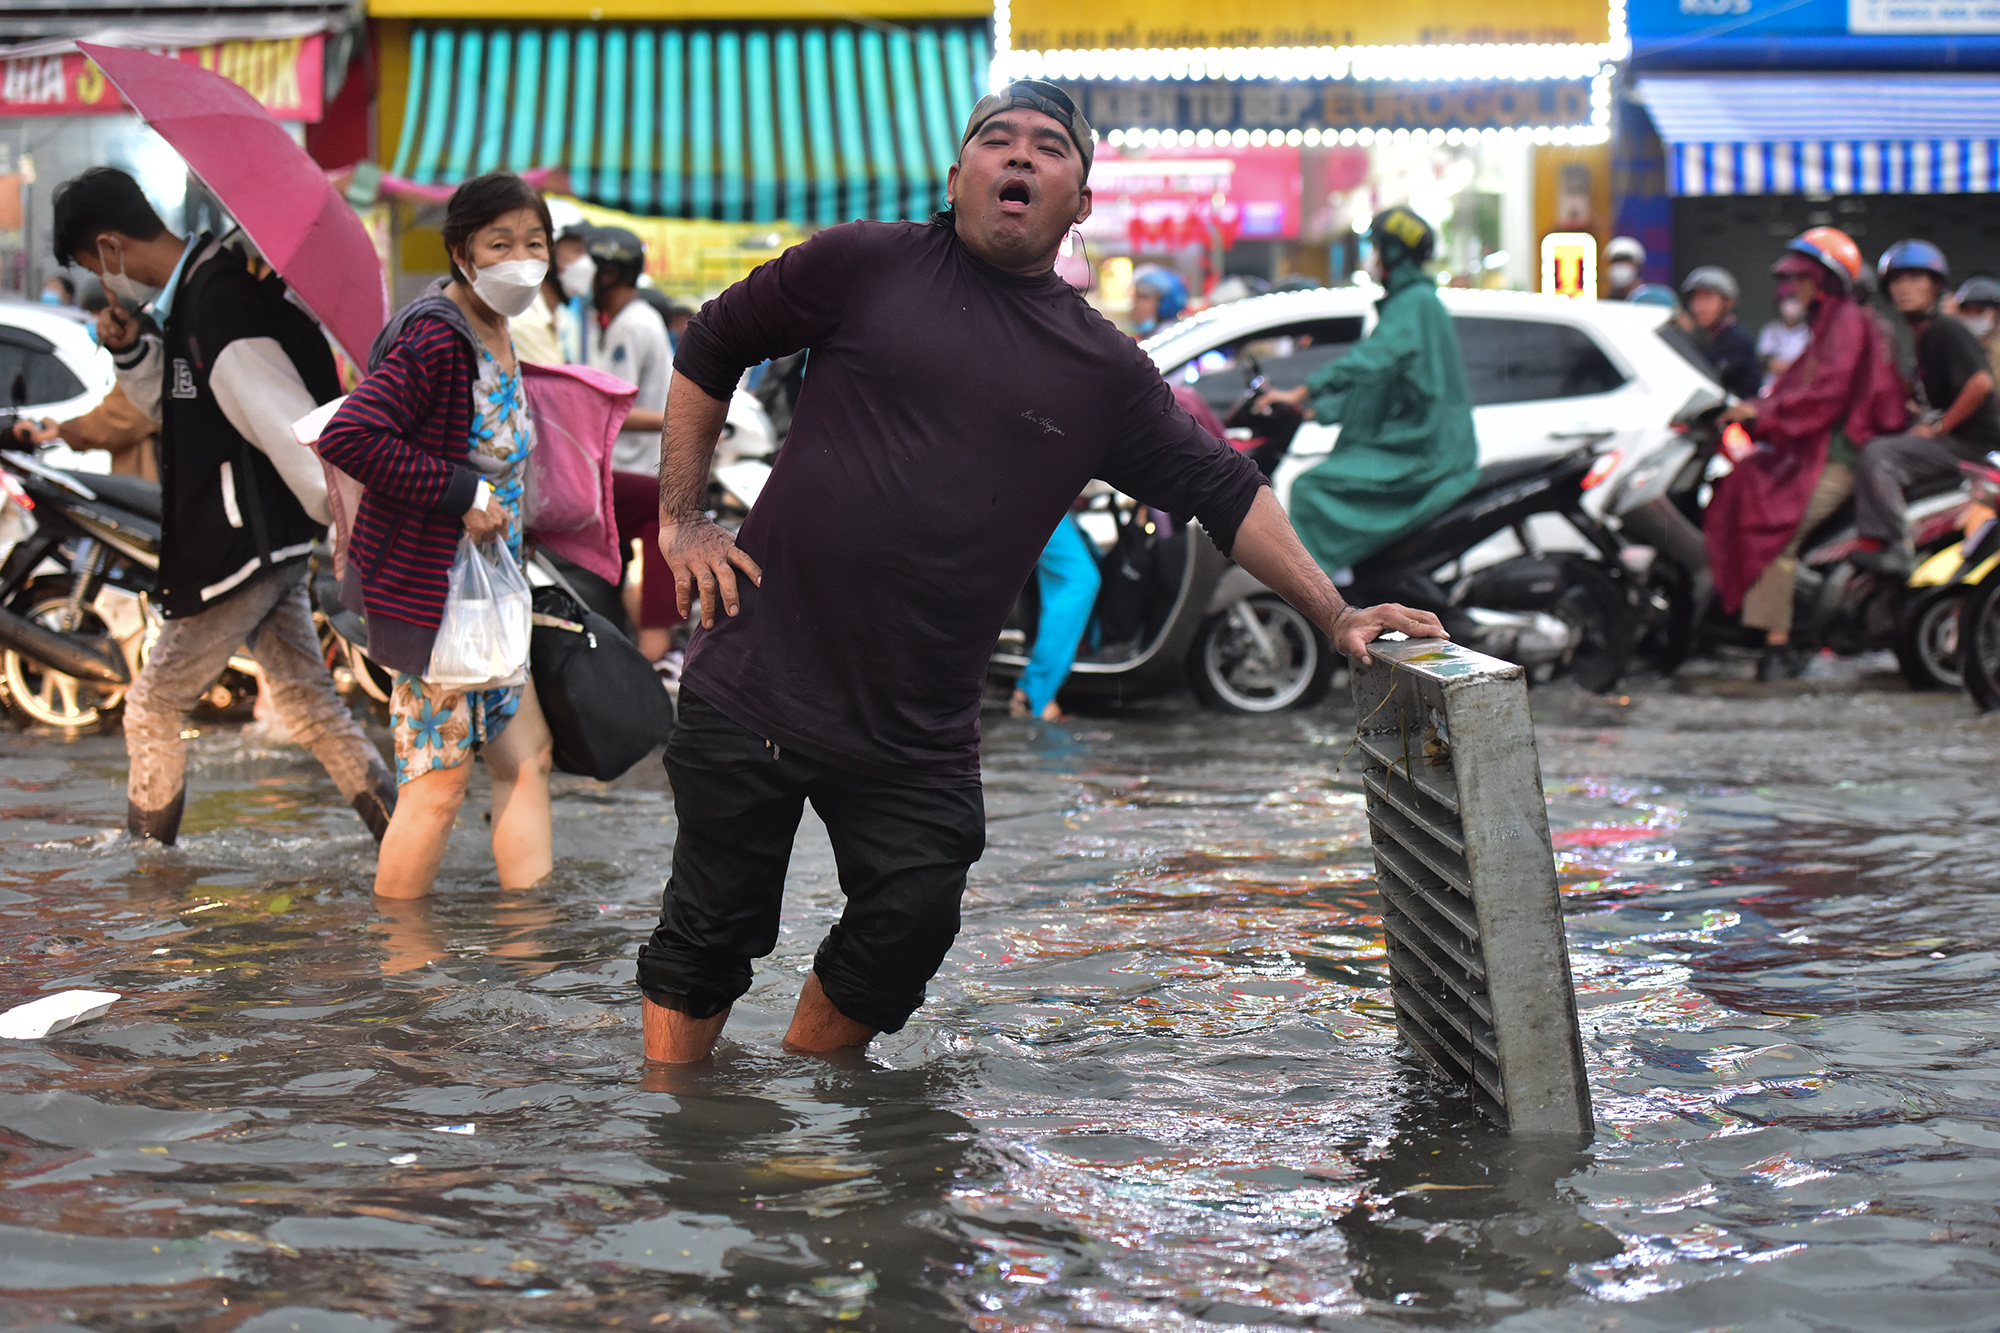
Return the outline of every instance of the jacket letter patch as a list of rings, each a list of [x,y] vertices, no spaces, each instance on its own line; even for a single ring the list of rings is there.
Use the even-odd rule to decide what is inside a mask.
[[[174,399],[195,399],[197,393],[188,361],[176,357],[172,362],[172,382],[170,393]]]

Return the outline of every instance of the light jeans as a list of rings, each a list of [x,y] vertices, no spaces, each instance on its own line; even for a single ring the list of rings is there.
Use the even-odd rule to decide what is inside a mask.
[[[1055,528],[1037,564],[1040,616],[1035,642],[1018,687],[1026,694],[1030,713],[1036,716],[1052,701],[1070,673],[1079,642],[1092,613],[1101,578],[1092,544],[1072,515],[1065,515]]]
[[[263,574],[223,602],[197,615],[167,620],[146,665],[125,699],[124,730],[128,752],[128,831],[172,845],[177,835],[184,803],[186,745],[183,735],[187,715],[239,649],[245,647],[262,668],[274,710],[294,741],[311,751],[379,839],[394,804],[394,787],[381,756],[335,691],[316,633],[305,583],[307,564],[296,562]]]
[[[1746,627],[1788,635],[1793,627],[1795,590],[1798,556],[1805,538],[1844,504],[1855,488],[1854,472],[1842,463],[1826,463],[1793,538],[1762,572],[1744,596],[1740,619]]]

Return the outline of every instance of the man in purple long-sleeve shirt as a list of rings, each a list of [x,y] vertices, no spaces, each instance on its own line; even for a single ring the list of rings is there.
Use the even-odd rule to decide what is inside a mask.
[[[1062,235],[1090,214],[1091,131],[1066,94],[1049,83],[1022,81],[978,103],[947,182],[948,209],[930,223],[854,223],[825,230],[722,294],[691,323],[679,347],[662,454],[662,542],[684,615],[698,592],[703,615],[683,672],[680,723],[666,755],[680,826],[660,922],[638,962],[648,1060],[677,1064],[704,1058],[751,977],[751,961],[775,948],[786,865],[807,799],[828,826],[847,906],[818,953],[785,1040],[794,1050],[835,1050],[902,1027],[956,936],[967,870],[984,849],[978,716],[986,663],[1008,610],[1072,498],[1095,476],[1163,510],[1196,515],[1221,549],[1305,612],[1351,657],[1385,630],[1442,635],[1435,617],[1396,606],[1349,608],[1301,546],[1254,466],[1200,429],[1178,405],[1146,356],[1052,272]],[[745,366],[807,348],[811,358],[786,446],[759,501],[734,540],[702,515],[710,459],[733,387]]]

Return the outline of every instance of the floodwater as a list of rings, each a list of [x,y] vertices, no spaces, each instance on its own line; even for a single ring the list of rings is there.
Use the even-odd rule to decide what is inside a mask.
[[[560,778],[558,872],[535,892],[498,894],[470,803],[435,900],[386,913],[372,901],[367,837],[304,754],[232,726],[203,726],[183,847],[142,853],[117,835],[125,758],[118,738],[0,733],[0,999],[75,985],[125,993],[106,1019],[41,1042],[0,1044],[0,1324],[261,1332],[495,1328],[1181,1330],[1260,1328],[1574,1330],[1992,1329],[2000,1319],[2000,893],[2000,721],[1975,721],[1964,701],[1855,678],[1776,694],[1700,680],[1604,703],[1554,689],[1535,696],[1598,1127],[1590,1146],[1508,1141],[1424,1073],[1394,1040],[1357,781],[1336,774],[1353,722],[1344,706],[1256,722],[1171,706],[1045,727],[988,716],[989,854],[975,870],[963,934],[916,1022],[852,1060],[791,1057],[778,1044],[801,975],[839,900],[827,846],[811,819],[795,861],[785,930],[710,1069],[642,1078],[631,974],[674,836],[672,805],[656,763],[611,786]]]

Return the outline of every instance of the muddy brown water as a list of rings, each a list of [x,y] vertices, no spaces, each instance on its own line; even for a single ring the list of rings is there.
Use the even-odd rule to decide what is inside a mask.
[[[784,932],[710,1069],[642,1078],[631,975],[674,837],[673,806],[656,762],[609,786],[559,779],[557,874],[532,893],[497,893],[471,804],[432,902],[384,912],[369,892],[373,848],[308,757],[251,729],[204,725],[183,847],[143,852],[116,835],[125,762],[119,738],[0,733],[0,1000],[76,985],[123,992],[108,1018],[40,1042],[0,1042],[0,1325],[318,1333],[508,1328],[1137,1330],[1466,1328],[1503,1330],[1990,1329],[2000,1323],[2000,967],[2000,723],[1973,720],[1965,703],[1851,679],[1775,693],[1713,682],[1638,690],[1625,705],[1549,690],[1535,699],[1599,1130],[1590,1146],[1538,1146],[1497,1136],[1399,1049],[1390,1025],[1358,782],[1335,772],[1352,727],[1344,708],[1251,722],[1174,705],[1050,727],[987,718],[989,853],[974,872],[963,934],[916,1022],[852,1060],[794,1058],[778,1046],[799,979],[839,901],[828,847],[810,816],[794,865]]]

